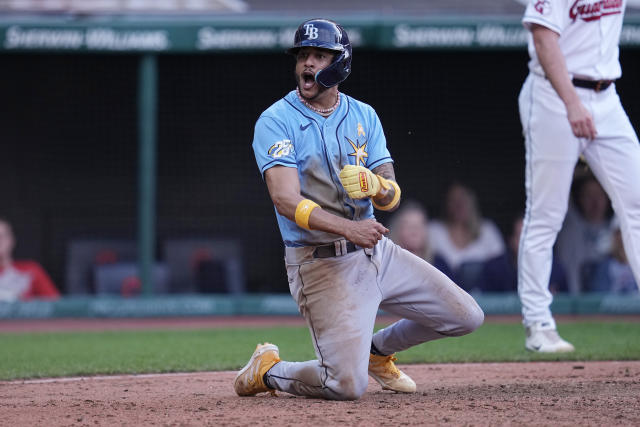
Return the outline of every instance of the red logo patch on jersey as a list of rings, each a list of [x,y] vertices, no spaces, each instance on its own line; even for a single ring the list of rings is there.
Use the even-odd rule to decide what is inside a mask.
[[[576,19],[579,18],[586,22],[594,21],[598,20],[602,17],[610,15],[621,14],[623,7],[623,0],[601,0],[597,1],[581,0],[575,0],[569,11],[569,16],[571,20],[575,22]]]
[[[541,14],[544,15],[548,14],[550,10],[550,7],[549,0],[537,0],[534,5],[534,9]]]
[[[368,190],[368,183],[367,176],[366,172],[360,172],[359,174],[359,178],[360,188],[363,193],[366,193]]]

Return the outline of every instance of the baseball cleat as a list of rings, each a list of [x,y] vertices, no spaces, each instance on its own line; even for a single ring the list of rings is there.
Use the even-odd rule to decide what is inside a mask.
[[[278,346],[268,343],[258,344],[248,363],[239,371],[234,380],[234,389],[239,396],[252,396],[258,393],[269,392],[275,396],[277,391],[266,386],[263,380],[265,373],[280,361]]]
[[[571,352],[575,350],[574,346],[560,337],[556,329],[549,322],[542,322],[540,323],[536,323],[526,328],[526,336],[525,345],[526,349],[534,352],[547,353],[554,353]]]
[[[397,359],[394,354],[387,356],[382,356],[371,354],[370,357],[368,371],[369,375],[381,385],[384,390],[391,390],[396,392],[411,393],[416,392],[416,384],[411,378],[396,367],[394,363]]]

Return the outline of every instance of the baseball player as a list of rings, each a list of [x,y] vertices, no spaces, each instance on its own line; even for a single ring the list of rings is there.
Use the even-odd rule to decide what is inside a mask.
[[[620,220],[624,244],[636,281],[640,280],[640,148],[637,137],[621,104],[615,88],[615,80],[621,76],[618,44],[627,0],[530,0],[522,20],[529,32],[530,72],[519,95],[519,107],[526,147],[525,187],[527,196],[526,210],[519,252],[519,290],[526,332],[525,347],[530,350],[541,352],[560,352],[573,351],[574,347],[559,336],[550,309],[552,296],[547,288],[552,262],[552,247],[566,213],[573,171],[578,158],[582,154],[611,199],[614,209]]]
[[[285,247],[285,261],[290,291],[309,327],[317,359],[304,362],[280,362],[278,346],[267,343],[258,345],[250,360],[234,379],[235,392],[242,396],[278,390],[298,395],[340,400],[357,400],[366,390],[369,374],[386,389],[398,392],[415,392],[415,382],[396,367],[394,353],[418,344],[443,337],[465,335],[483,323],[483,312],[471,297],[431,265],[383,237],[389,231],[373,217],[374,208],[389,211],[398,207],[401,189],[395,181],[391,158],[379,119],[372,107],[337,91],[339,85],[351,72],[352,50],[346,31],[339,25],[323,18],[305,21],[297,30],[290,53],[295,56],[296,88],[266,110],[256,122],[253,146],[256,160],[275,206],[277,219]],[[403,318],[373,335],[374,322],[379,308]]]

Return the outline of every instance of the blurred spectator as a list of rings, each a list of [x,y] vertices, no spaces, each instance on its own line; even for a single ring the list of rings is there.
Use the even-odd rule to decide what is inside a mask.
[[[455,275],[441,256],[435,255],[431,249],[429,235],[429,223],[427,211],[424,207],[417,202],[409,200],[402,203],[401,208],[393,214],[389,227],[390,231],[390,237],[393,242],[417,256],[425,260],[431,264],[452,279]]]
[[[505,248],[501,234],[493,222],[481,216],[475,194],[471,189],[459,183],[454,183],[448,188],[445,199],[445,215],[443,221],[432,221],[429,226],[429,233],[430,245],[436,258],[442,258],[443,264],[437,266],[460,286],[469,291],[477,288],[482,276],[483,263],[488,260],[504,254]]]
[[[59,297],[58,291],[47,274],[39,264],[33,261],[14,261],[12,255],[15,244],[15,240],[11,226],[9,222],[0,218],[0,301],[5,302],[9,302],[17,300],[27,300],[37,298],[41,298],[54,299]]]
[[[613,218],[612,223],[613,236],[612,234],[610,253],[604,259],[591,265],[587,264],[583,270],[587,290],[595,292],[628,293],[638,292],[638,287],[636,283],[626,255],[622,241],[622,235],[619,222],[617,218]]]
[[[487,261],[484,266],[483,276],[479,287],[481,291],[490,292],[517,292],[517,264],[520,236],[523,224],[523,215],[518,215],[513,222],[511,233],[506,240],[507,244],[507,250],[504,254]],[[552,293],[563,292],[568,291],[566,274],[562,266],[554,255],[552,262],[552,267],[550,279],[549,288]]]
[[[401,207],[396,211],[391,219],[389,226],[390,231],[389,236],[394,243],[423,259],[430,263],[433,263],[433,255],[429,245],[428,234],[428,218],[426,210],[418,203],[414,201],[409,200],[402,203]]]
[[[612,233],[609,222],[610,203],[606,193],[593,175],[589,173],[575,178],[572,193],[572,198],[565,221],[559,233],[556,248],[556,252],[560,261],[565,268],[567,273],[569,291],[575,295],[584,289],[581,277],[583,265],[596,262],[604,258],[607,254],[611,245],[611,239]]]

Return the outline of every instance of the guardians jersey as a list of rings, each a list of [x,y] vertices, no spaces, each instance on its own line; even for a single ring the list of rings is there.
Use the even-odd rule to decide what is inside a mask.
[[[618,43],[620,38],[626,4],[626,0],[530,0],[522,21],[528,29],[533,24],[541,25],[559,34],[559,46],[566,60],[567,69],[572,76],[595,80],[620,78],[621,74]],[[528,48],[531,59],[529,69],[540,76],[545,74],[539,62],[530,31],[528,37]]]

